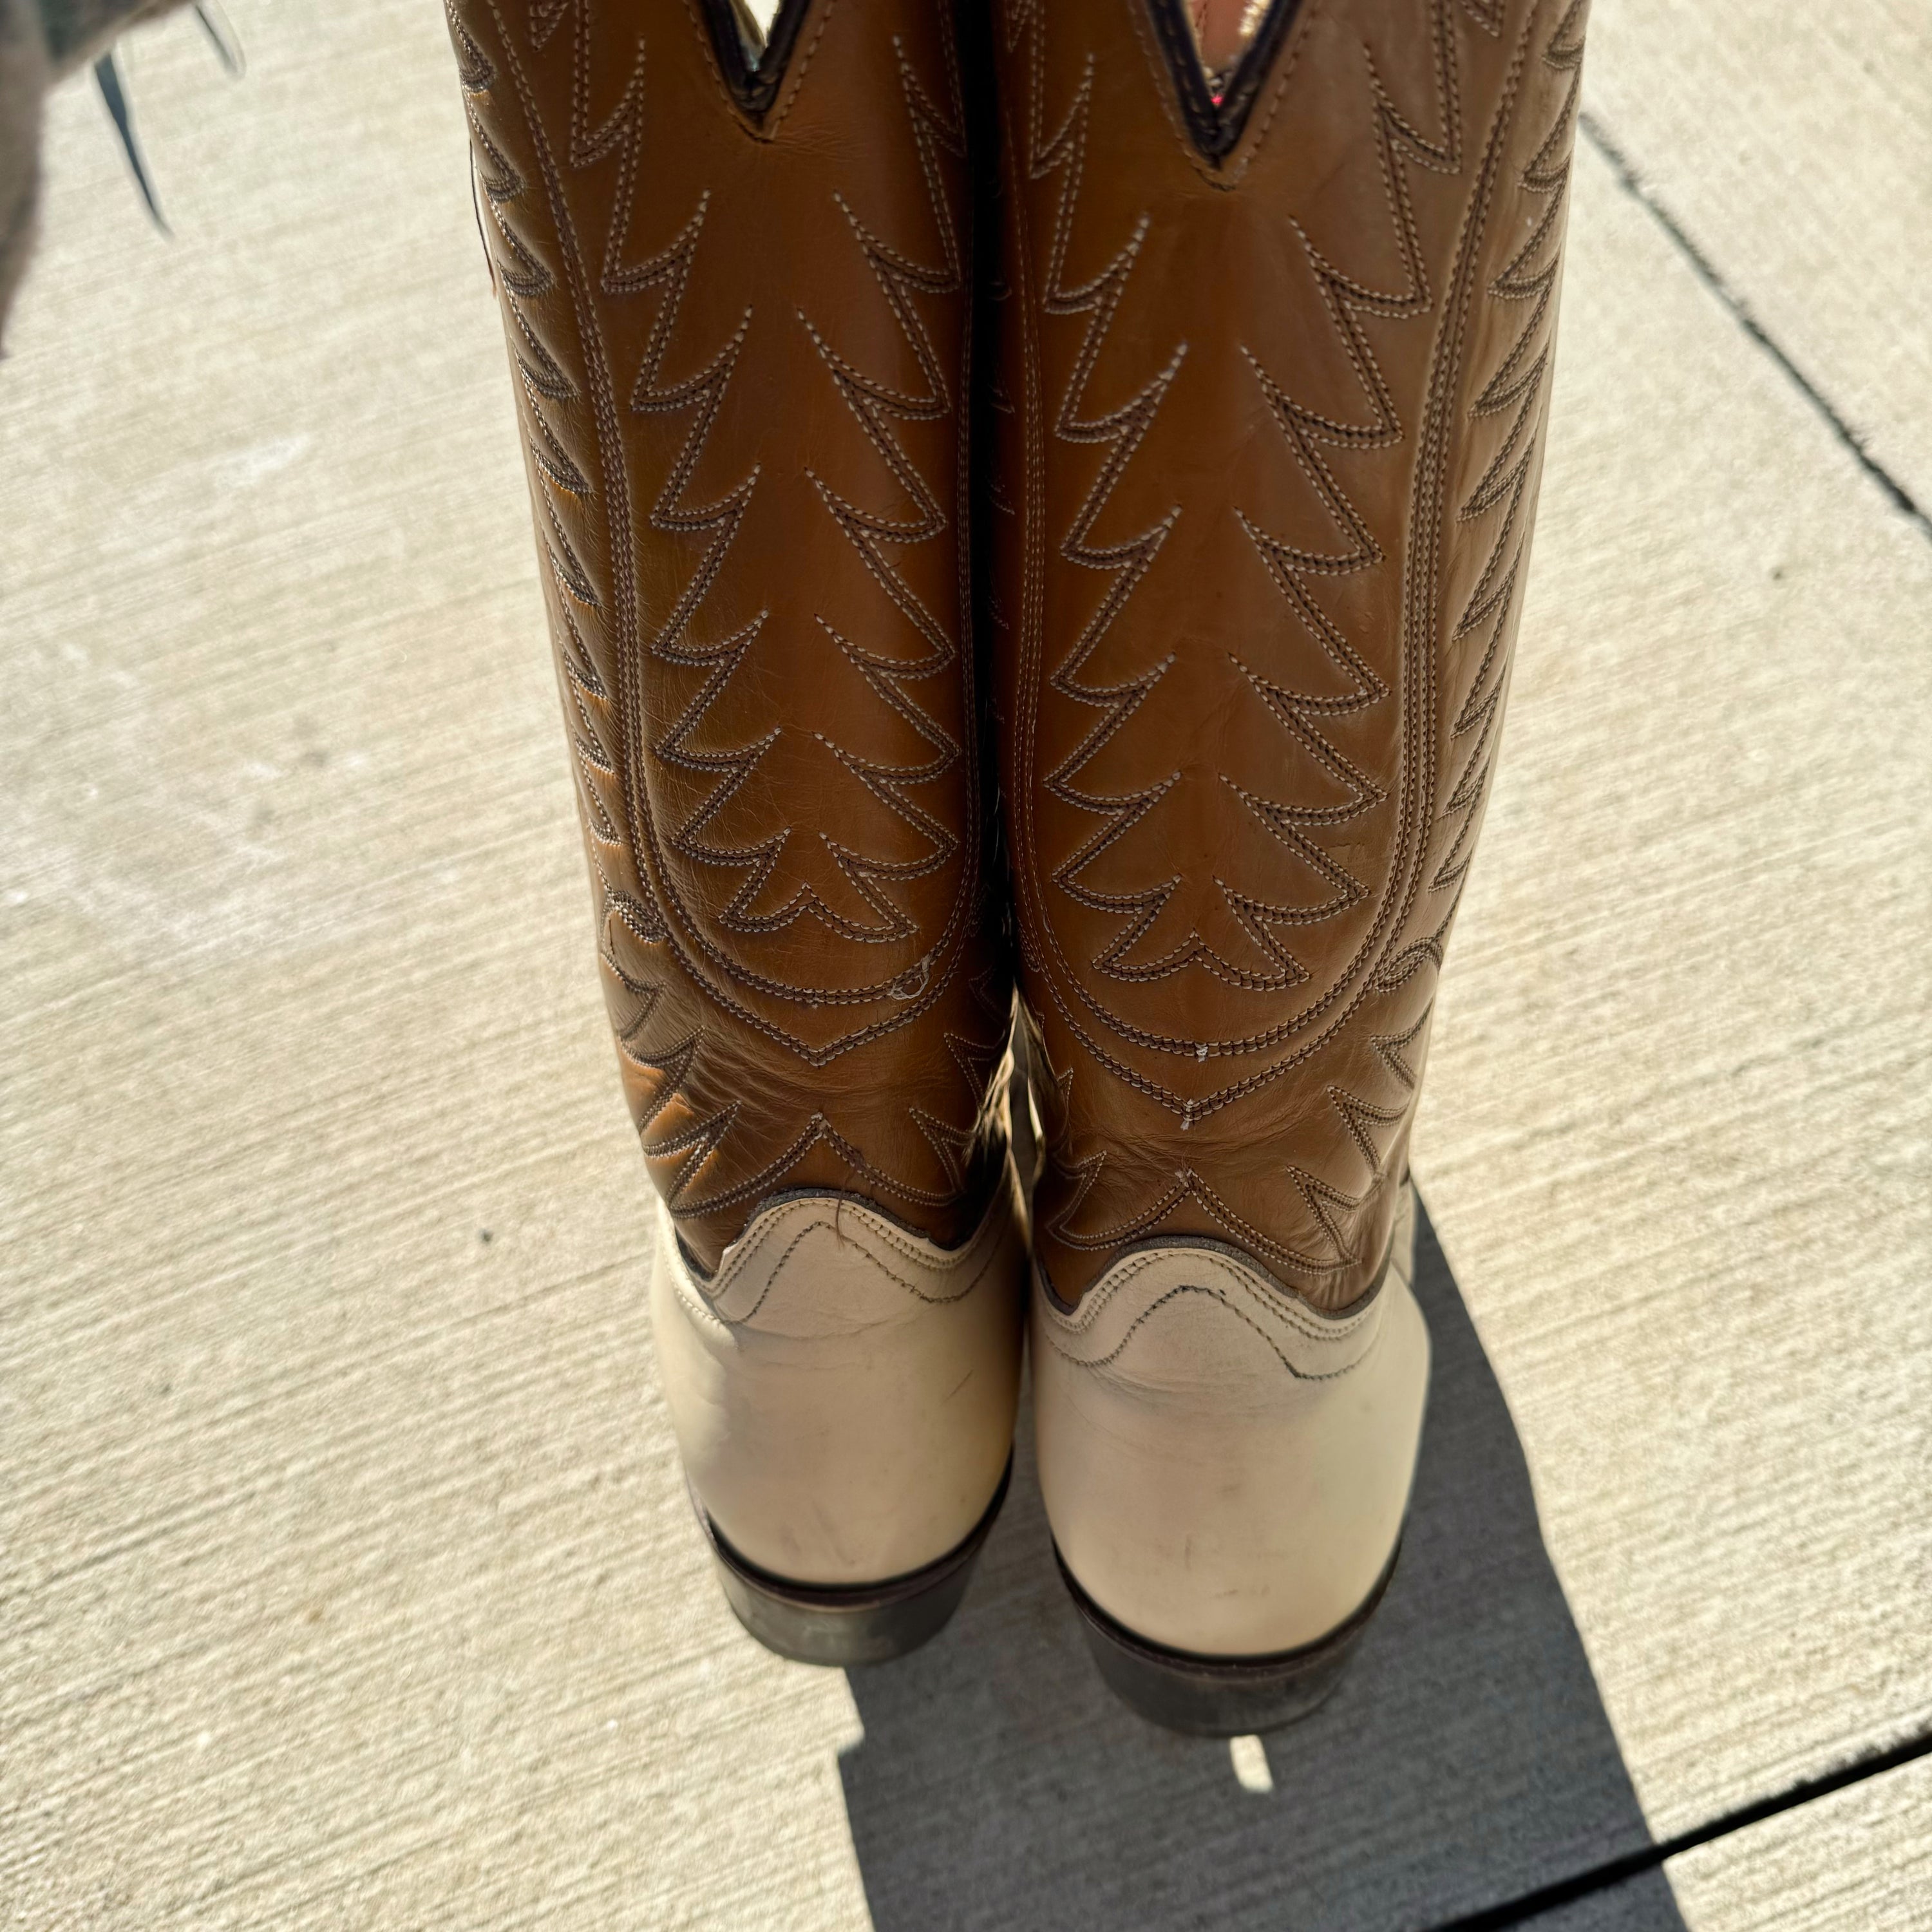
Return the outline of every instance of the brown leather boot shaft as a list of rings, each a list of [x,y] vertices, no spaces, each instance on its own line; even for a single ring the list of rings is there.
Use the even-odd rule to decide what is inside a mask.
[[[970,197],[951,10],[916,0],[812,4],[781,27],[766,76],[748,74],[720,0],[453,0],[448,14],[470,117],[481,216],[501,298],[596,906],[605,987],[626,1083],[650,1169],[691,1248],[710,1266],[765,1197],[806,1186],[855,1191],[943,1244],[964,1238],[984,1207],[990,1077],[1003,1050],[1009,996],[985,931],[986,872],[962,501],[971,305]]]
[[[1232,70],[1209,82],[1179,0],[998,0],[1004,248],[996,474],[999,700],[1025,1004],[1036,1029],[1050,1148],[1036,1204],[1036,1251],[1055,1291],[1072,1300],[1125,1244],[1184,1234],[1234,1244],[1318,1307],[1346,1306],[1372,1282],[1395,1214],[1438,972],[1488,793],[1524,584],[1550,388],[1568,169],[1582,52],[1583,0],[1307,0],[1269,14]]]

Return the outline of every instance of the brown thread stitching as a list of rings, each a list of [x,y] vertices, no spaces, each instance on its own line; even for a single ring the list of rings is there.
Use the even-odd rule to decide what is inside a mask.
[[[824,1064],[838,1054],[869,1042],[924,1012],[951,982],[960,962],[953,944],[956,936],[962,943],[968,922],[964,918],[974,868],[969,866],[946,929],[928,955],[950,953],[946,969],[926,998],[910,1010],[887,1015],[870,1027],[843,1037],[821,1048],[813,1048],[798,1036],[744,1007],[713,982],[692,972],[692,978],[710,996],[742,1020],[814,1064]],[[680,905],[680,910],[698,946],[716,964],[755,990],[815,1006],[859,1005],[890,996],[899,976],[872,986],[854,988],[801,988],[758,973],[717,948]],[[630,292],[656,280],[656,271],[670,261],[682,244],[695,246],[690,229],[659,255],[634,270],[620,271],[614,267],[621,246],[628,201],[620,196],[605,254],[606,282],[611,292]],[[632,787],[634,814],[644,826],[648,844],[655,848],[656,836],[646,801],[639,799]],[[526,115],[538,146],[540,163],[552,174],[540,128],[526,101]],[[588,340],[596,336],[594,315],[578,305],[578,320]],[[722,558],[693,584],[699,597],[708,590]],[[676,386],[677,400],[683,400],[699,388],[709,370],[686,384]],[[559,204],[559,240],[570,243],[568,217]],[[616,137],[614,116],[599,149],[606,153]],[[680,941],[673,940],[682,966],[692,973],[692,964]],[[617,640],[621,665],[630,665],[637,653],[623,651],[622,637]],[[681,482],[691,466],[680,464],[672,481]],[[635,140],[626,155],[625,167],[634,166]],[[663,314],[654,333],[669,336]],[[561,184],[556,183],[552,192],[560,197]],[[620,596],[626,586],[620,574]],[[659,863],[660,880],[668,883]],[[674,904],[676,895],[667,894]]]
[[[579,740],[579,752],[608,776],[614,761],[614,754],[603,742],[583,701],[586,694],[602,701],[608,695],[567,610],[554,606],[560,618],[560,644],[566,634],[571,643],[560,652],[562,670],[572,689],[576,711],[596,741],[595,751]],[[629,88],[618,108],[596,136],[587,136],[587,100],[580,72],[573,76],[576,85],[573,137],[580,159],[587,148],[599,154],[604,152],[626,132],[633,97]],[[560,587],[585,596],[590,608],[596,608],[596,598],[560,527],[556,533],[565,555],[552,553],[553,574]],[[621,843],[593,784],[580,779],[580,794],[586,807],[587,830],[608,848]],[[541,386],[554,390],[560,387],[566,396],[572,392],[554,362],[536,338],[527,320],[515,313],[515,304],[509,304],[513,316],[532,351],[541,356],[549,372]],[[675,1138],[658,1143],[658,1153],[672,1152],[677,1146],[694,1144],[702,1137],[715,1146],[718,1134],[712,1130],[728,1124],[728,1115],[715,1115]],[[573,481],[582,486],[581,477],[566,476],[554,461],[545,461],[544,451],[532,449],[533,458],[550,483],[567,489]],[[606,444],[614,455],[621,446],[611,438],[611,418],[608,399],[600,394],[594,381],[592,400],[606,432]],[[472,116],[472,128],[481,146],[500,163],[502,159],[501,148]],[[494,200],[523,188],[520,178],[512,185],[500,170],[489,184]],[[532,407],[530,419],[559,458],[563,454],[542,417]],[[522,260],[541,270],[512,230],[500,224],[500,231]],[[544,271],[531,276],[525,284],[527,293],[544,292],[554,286]],[[644,932],[638,920],[626,914],[626,922],[651,943],[662,943],[669,937],[668,931]],[[632,1036],[649,1020],[650,1009],[656,1006],[662,989],[652,989],[646,1008],[627,1032]],[[568,244],[568,218],[559,202],[553,206],[558,217],[559,240]],[[524,94],[524,104],[532,136],[542,148],[542,139],[527,93]],[[574,303],[578,322],[594,336],[594,322],[580,300]],[[606,962],[626,986],[638,993],[644,991],[608,958]],[[526,364],[524,372],[527,390],[538,386],[536,374]],[[460,22],[457,22],[463,44],[475,50],[476,44]],[[547,30],[553,30],[563,10],[554,9],[547,24]],[[659,1064],[639,1059],[634,1052],[631,1057],[640,1065],[652,1068]],[[694,1050],[701,1034],[692,1036],[687,1045]],[[620,578],[618,588],[620,603],[623,601],[624,586]],[[958,966],[955,959],[946,977],[949,980]],[[740,1017],[757,1022],[757,1016],[740,1013]],[[553,194],[561,186],[555,182],[553,172]],[[762,1029],[770,1034],[777,1030],[767,1025]],[[580,40],[578,65],[581,66],[581,43]],[[875,1030],[887,1030],[892,1022]],[[607,896],[613,890],[606,880]],[[666,1054],[663,1058],[668,1061],[674,1054]],[[732,1002],[723,1001],[729,1010]],[[548,512],[554,520],[554,508]]]
[[[1057,1353],[1074,1366],[1097,1372],[1118,1360],[1137,1333],[1159,1310],[1184,1295],[1198,1294],[1219,1304],[1251,1329],[1264,1342],[1290,1376],[1297,1381],[1316,1382],[1340,1378],[1371,1359],[1380,1337],[1379,1330],[1358,1358],[1338,1370],[1305,1373],[1291,1363],[1278,1344],[1249,1316],[1228,1300],[1221,1292],[1204,1285],[1186,1284],[1168,1290],[1136,1318],[1118,1344],[1106,1356],[1090,1359],[1072,1355],[1048,1330],[1048,1341]]]
[[[948,1294],[932,1294],[886,1266],[878,1256],[860,1249],[865,1259],[877,1272],[928,1306],[956,1306],[976,1291],[999,1258],[996,1244],[974,1244],[988,1250],[978,1258],[978,1264],[962,1287]],[[776,1270],[752,1310],[731,1324],[737,1327],[753,1319],[776,1282]],[[822,1221],[801,1233],[787,1250],[779,1264],[808,1233],[826,1230],[837,1232],[836,1222]]]
[[[1244,1292],[1259,1300],[1274,1316],[1310,1341],[1322,1345],[1346,1341],[1379,1310],[1373,1302],[1360,1312],[1331,1324],[1304,1304],[1285,1300],[1264,1284],[1246,1277],[1232,1261],[1219,1256],[1202,1256],[1195,1252],[1204,1268],[1212,1267],[1228,1275]],[[1139,1254],[1110,1269],[1088,1289],[1071,1316],[1047,1304],[1047,1310],[1055,1324],[1070,1332],[1084,1334],[1096,1324],[1100,1313],[1137,1276],[1161,1264],[1174,1251],[1165,1250]]]
[[[1444,171],[1459,167],[1461,148],[1459,121],[1444,78],[1453,62],[1443,5],[1438,4],[1435,16],[1438,56],[1434,74],[1439,106],[1443,110],[1445,133],[1442,148],[1432,147],[1396,110],[1371,68],[1371,87],[1382,133],[1378,150],[1386,201],[1414,286],[1408,302],[1426,306],[1427,284],[1421,260],[1420,239],[1406,194],[1400,191],[1393,176],[1390,146],[1396,134],[1412,160]],[[1208,1103],[1187,1101],[1121,1063],[1092,1040],[1065,1000],[1053,976],[1048,975],[1052,995],[1070,1027],[1108,1070],[1172,1111],[1180,1112],[1184,1124],[1217,1106],[1228,1104],[1282,1072],[1303,1055],[1282,1064],[1272,1071],[1225,1089]],[[1078,157],[1084,150],[1086,124],[1084,110],[1091,92],[1092,62],[1090,56],[1081,90],[1047,148],[1058,148],[1072,132],[1076,136],[1076,168],[1069,169],[1062,187],[1060,218],[1055,226],[1054,260],[1064,254],[1066,227],[1070,219],[1070,202],[1077,188]],[[1180,1053],[1195,1053],[1202,1043],[1191,1040],[1168,1039],[1125,1023],[1099,1006],[1076,974],[1070,976],[1082,1000],[1109,1030],[1137,1044]],[[1246,1052],[1271,1046],[1334,1001],[1376,940],[1372,932],[1354,963],[1317,1006],[1294,1022],[1238,1041],[1216,1042],[1216,1052]],[[1043,30],[1036,25],[1032,64],[1032,125],[1036,148],[1040,147],[1045,112],[1040,40]],[[1388,301],[1330,270],[1334,285],[1346,286],[1365,300],[1381,307]],[[1036,181],[1054,169],[1043,151],[1040,159],[1029,161],[1029,175]],[[1030,783],[1033,733],[1029,730],[1023,742],[1023,770]],[[1050,944],[1058,952],[1058,936],[1041,909],[1040,923]],[[1365,368],[1351,347],[1351,358],[1372,393],[1371,370]],[[1386,902],[1376,932],[1382,929],[1388,914]],[[1108,272],[1105,271],[1088,290],[1095,289]],[[1323,1043],[1318,1040],[1304,1051],[1312,1051]]]
[[[1426,952],[1439,958],[1441,928],[1438,932],[1421,943],[1420,946],[1412,946],[1392,964],[1404,969],[1396,976],[1396,984],[1407,977],[1408,972],[1414,970],[1412,962],[1419,956]],[[1513,64],[1503,104],[1503,112],[1499,115],[1496,126],[1498,132],[1512,104],[1516,78],[1520,72],[1522,50],[1520,46],[1516,62]],[[1069,1011],[1056,984],[1052,983],[1052,977],[1049,975],[1049,988],[1061,1011],[1076,1033],[1092,1048],[1095,1043],[1087,1039],[1084,1030]],[[1448,338],[1448,346],[1453,350],[1460,349],[1466,321],[1466,316],[1459,310],[1455,318],[1455,325]],[[1484,181],[1478,201],[1485,210],[1494,185],[1493,178]],[[1387,1038],[1395,1037],[1404,1043],[1419,1031],[1426,1017],[1426,1011],[1422,1021],[1418,1021],[1406,1035],[1394,1036],[1378,1036],[1378,1042]],[[1374,976],[1374,983],[1384,982],[1388,980],[1389,966],[1387,963]],[[1447,95],[1442,82],[1442,70],[1438,67],[1438,100],[1446,101]],[[1470,238],[1469,217],[1466,214],[1465,226],[1465,245],[1468,246]],[[1410,775],[1410,783],[1414,784],[1414,766],[1412,761],[1405,760],[1405,765]],[[1413,137],[1413,131],[1397,116],[1394,117],[1406,132]],[[1405,904],[1412,899],[1415,881],[1412,880],[1408,896]],[[1105,1063],[1112,1058],[1102,1053],[1096,1053]],[[1412,616],[1408,627],[1412,635],[1416,628]],[[1033,562],[1032,552],[1029,550],[1027,560],[1030,568]],[[1412,650],[1405,655],[1412,662],[1414,653]],[[1032,653],[1029,651],[1027,661],[1030,664],[1034,662]],[[1385,194],[1389,186],[1385,173]],[[1438,532],[1432,541],[1440,541]],[[1136,1080],[1132,1084],[1146,1084]],[[1356,1001],[1352,1003],[1352,1006],[1359,1004],[1360,995]],[[1438,376],[1441,372],[1441,364],[1438,362]],[[1412,730],[1411,738],[1412,744],[1414,734]],[[1452,132],[1451,146],[1455,146]],[[1549,144],[1546,142],[1544,149],[1546,153]],[[1462,279],[1466,282],[1466,274]],[[1252,1083],[1242,1083],[1244,1087]],[[1039,58],[1036,50],[1036,61]],[[1432,684],[1427,687],[1432,690]]]

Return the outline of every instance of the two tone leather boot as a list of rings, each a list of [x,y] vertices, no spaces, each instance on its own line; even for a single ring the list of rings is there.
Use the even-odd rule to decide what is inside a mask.
[[[971,206],[953,18],[932,0],[792,1],[772,28],[724,0],[450,0],[485,240],[500,298],[592,891],[603,977],[624,1081],[661,1207],[651,1303],[662,1380],[693,1496],[732,1606],[752,1633],[784,1654],[838,1664],[896,1655],[945,1622],[1005,1488],[1023,1342],[1025,1244],[1001,1110],[1010,992],[988,928],[988,856],[963,503],[973,317]]]
[[[1584,0],[996,0],[1004,224],[994,531],[1002,751],[1026,1018],[1048,1150],[1036,1198],[1032,1330],[1041,1481],[1063,1568],[1107,1680],[1145,1714],[1184,1730],[1239,1734],[1292,1720],[1331,1688],[1394,1568],[1424,1416],[1430,1345],[1410,1285],[1414,1213],[1406,1153],[1444,956],[1490,788],[1525,580],[1549,394]]]

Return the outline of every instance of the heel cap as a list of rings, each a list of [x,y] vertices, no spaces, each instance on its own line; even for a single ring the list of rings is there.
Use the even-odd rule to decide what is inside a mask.
[[[728,1603],[742,1627],[766,1648],[791,1660],[838,1669],[889,1662],[920,1648],[943,1630],[962,1601],[975,1562],[1005,1499],[1012,1468],[1010,1456],[991,1502],[968,1538],[934,1562],[900,1576],[852,1586],[820,1586],[784,1579],[752,1564],[734,1549],[693,1496]]]
[[[1174,1732],[1198,1736],[1234,1737],[1280,1730],[1312,1714],[1336,1689],[1394,1573],[1400,1540],[1366,1600],[1342,1624],[1310,1644],[1286,1652],[1247,1658],[1189,1653],[1150,1642],[1117,1622],[1088,1596],[1055,1547],[1060,1573],[1081,1616],[1087,1642],[1101,1676],[1116,1696],[1147,1720]]]

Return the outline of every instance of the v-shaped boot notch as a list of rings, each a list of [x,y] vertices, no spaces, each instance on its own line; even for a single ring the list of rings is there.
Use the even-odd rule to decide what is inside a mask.
[[[1206,160],[1217,163],[1232,149],[1242,136],[1254,103],[1299,10],[1300,0],[1147,0],[1156,34],[1178,94],[1180,108],[1192,142]]]
[[[694,0],[708,28],[723,76],[742,110],[755,119],[762,120],[774,102],[784,76],[804,18],[814,0]]]

